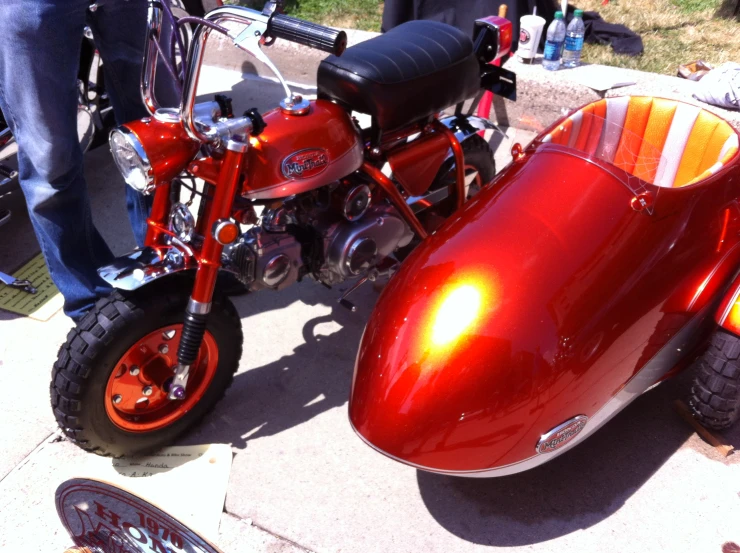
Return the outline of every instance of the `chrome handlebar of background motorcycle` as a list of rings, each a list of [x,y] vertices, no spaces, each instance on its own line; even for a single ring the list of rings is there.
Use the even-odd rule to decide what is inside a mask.
[[[158,55],[157,47],[153,41],[160,40],[162,27],[163,13],[161,5],[157,2],[149,2],[147,21],[147,40],[144,53],[141,81],[141,87],[142,97],[146,108],[152,116],[160,107],[156,100],[154,89],[154,84]]]

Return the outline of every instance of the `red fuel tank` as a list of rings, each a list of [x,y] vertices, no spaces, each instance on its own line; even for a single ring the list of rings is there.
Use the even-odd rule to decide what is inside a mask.
[[[324,100],[310,101],[309,113],[302,115],[286,114],[279,108],[266,113],[263,117],[267,125],[263,133],[251,140],[243,196],[252,199],[263,199],[280,198],[314,189],[346,176],[359,168],[363,161],[363,150],[359,132],[346,111],[337,105]]]

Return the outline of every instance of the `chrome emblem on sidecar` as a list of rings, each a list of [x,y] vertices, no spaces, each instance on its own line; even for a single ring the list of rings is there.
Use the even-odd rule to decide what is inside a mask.
[[[537,453],[541,454],[550,453],[564,446],[576,437],[583,429],[589,418],[583,415],[579,415],[565,422],[546,433],[542,435],[537,445]]]
[[[324,149],[320,148],[311,148],[295,152],[284,159],[282,163],[282,173],[286,178],[295,179],[306,179],[317,175],[324,171],[328,166],[329,160],[328,152]]]

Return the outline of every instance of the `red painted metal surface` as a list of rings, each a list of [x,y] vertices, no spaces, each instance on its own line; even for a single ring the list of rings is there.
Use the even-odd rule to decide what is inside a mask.
[[[193,408],[201,398],[209,386],[218,365],[218,348],[211,332],[206,332],[197,358],[191,369],[188,384],[188,397],[183,401],[172,401],[167,398],[168,386],[172,379],[173,369],[177,364],[177,356],[182,324],[164,327],[148,334],[131,346],[112,370],[106,387],[104,402],[107,415],[116,426],[130,432],[150,432],[169,426]]]
[[[449,189],[450,197],[455,199],[457,209],[462,207],[466,199],[465,188],[465,172],[464,153],[461,144],[457,139],[453,131],[437,120],[433,121],[434,126],[447,137],[455,158],[456,176],[456,180],[450,182]]]
[[[280,198],[314,189],[344,177],[358,169],[363,162],[363,151],[358,129],[354,125],[346,111],[336,104],[322,100],[311,101],[310,113],[303,115],[287,115],[277,108],[263,115],[267,126],[264,132],[251,140],[248,164],[245,169],[247,178],[242,189],[242,195],[249,198],[260,199]],[[326,155],[326,165],[321,167],[308,178],[292,171],[284,170],[302,151],[322,149]]]
[[[171,186],[170,182],[165,182],[155,189],[152,206],[147,222],[147,233],[145,239],[145,245],[150,246],[156,246],[167,225],[169,215],[171,208],[171,201],[170,194]]]
[[[364,439],[382,451],[406,462],[441,471],[475,471],[500,467],[534,457],[539,437],[575,415],[593,416],[661,351],[672,367],[680,364],[713,329],[711,316],[738,270],[738,232],[727,232],[724,213],[740,195],[740,169],[736,164],[697,185],[660,191],[651,214],[631,208],[632,193],[620,180],[618,171],[610,173],[597,164],[542,145],[536,154],[529,151],[431,236],[408,259],[386,287],[365,330],[357,361],[350,404],[350,420]],[[698,326],[682,347],[666,353],[664,346],[689,322]]]
[[[718,325],[728,331],[740,336],[740,275],[738,275],[727,289],[722,301],[715,315],[715,319]]]
[[[434,132],[418,138],[409,143],[388,152],[387,159],[391,167],[393,174],[409,195],[414,196],[421,196],[428,190],[446,157],[450,147],[450,141],[444,133]]]
[[[204,239],[195,280],[192,299],[202,303],[210,303],[212,298],[218,271],[221,265],[221,254],[224,247],[214,237],[211,230],[216,222],[220,219],[231,217],[233,206],[234,197],[243,178],[244,166],[248,153],[232,151],[227,149],[224,156],[218,182],[213,193],[213,199],[209,204],[206,221],[204,225]]]
[[[406,221],[421,239],[427,238],[427,233],[419,220],[408,205],[394,183],[379,170],[368,162],[364,162],[361,169],[376,182],[380,185],[383,190],[389,197]]]
[[[179,122],[164,122],[152,117],[130,122],[124,125],[134,133],[144,147],[151,166],[155,184],[167,182],[179,175],[198,152],[200,144],[190,139]]]

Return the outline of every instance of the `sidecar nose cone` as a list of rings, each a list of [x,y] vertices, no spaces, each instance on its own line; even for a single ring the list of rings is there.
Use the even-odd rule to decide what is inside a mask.
[[[431,276],[430,282],[417,288],[415,296],[426,300],[387,304],[383,301],[368,325],[359,352],[350,405],[350,420],[357,433],[371,446],[396,459],[428,470],[441,471],[474,471],[493,467],[500,458],[516,449],[523,458],[534,455],[533,443],[517,444],[514,438],[532,405],[534,372],[543,370],[537,357],[512,352],[512,340],[496,336],[497,318],[503,315],[501,290],[494,272],[467,271],[434,286],[430,283],[442,274],[434,270],[420,277]],[[398,281],[392,281],[382,297],[388,299],[401,292]]]
[[[358,354],[349,409],[350,420],[359,435],[374,448],[402,462],[435,472],[496,476],[526,470],[561,453],[591,432],[595,424],[569,426],[556,439],[567,445],[537,451],[542,438],[580,415],[591,418],[633,372],[641,351],[633,346],[626,354],[618,339],[625,329],[615,326],[615,319],[638,326],[645,304],[623,284],[635,276],[625,271],[639,250],[650,260],[648,244],[635,246],[651,221],[630,207],[631,192],[612,174],[595,165],[555,150],[529,156],[479,193],[412,253],[383,291],[366,328]]]

